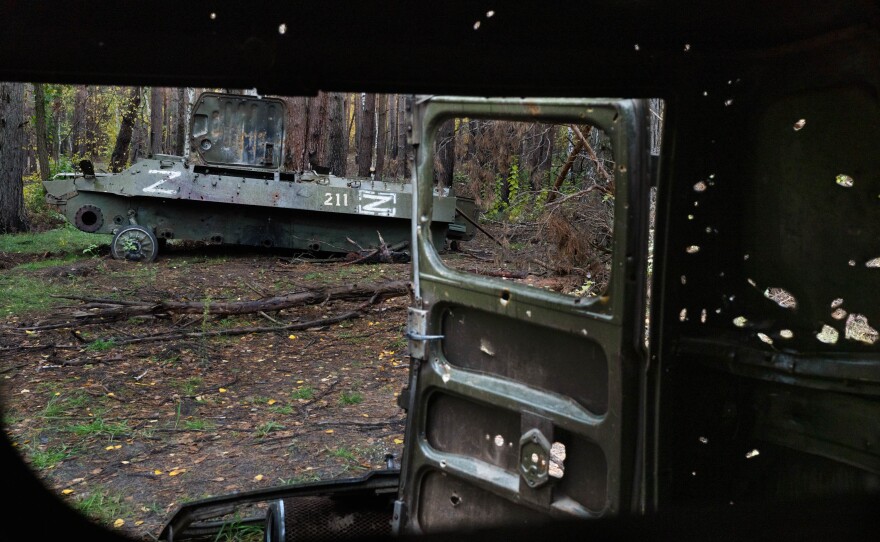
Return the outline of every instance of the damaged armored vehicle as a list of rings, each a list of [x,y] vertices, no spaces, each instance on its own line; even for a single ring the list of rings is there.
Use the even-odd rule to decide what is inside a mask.
[[[283,171],[285,102],[277,99],[242,95],[203,93],[194,104],[189,137],[191,156],[153,155],[116,174],[96,174],[90,161],[81,162],[81,174],[46,181],[47,201],[82,232],[112,234],[111,251],[114,258],[149,262],[155,259],[162,245],[170,239],[198,240],[213,244],[228,244],[286,248],[315,252],[346,253],[381,244],[400,250],[410,242],[409,221],[413,211],[411,184],[364,178],[340,178],[328,172]],[[433,235],[440,247],[448,240],[466,240],[472,237],[476,208],[472,200],[456,197],[450,187],[434,188]]]

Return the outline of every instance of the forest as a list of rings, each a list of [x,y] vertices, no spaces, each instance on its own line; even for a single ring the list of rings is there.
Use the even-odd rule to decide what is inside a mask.
[[[574,274],[587,279],[579,284],[604,285],[613,224],[614,164],[609,138],[600,130],[587,125],[553,125],[464,118],[446,121],[440,128],[435,149],[435,184],[454,188],[456,195],[473,198],[481,209],[481,221],[496,234],[485,232],[509,260],[511,252],[523,252],[521,259],[559,274]],[[92,161],[97,171],[118,172],[142,158],[155,154],[187,155],[188,116],[194,102],[203,90],[256,95],[256,90],[1,83],[0,88],[0,165],[0,233],[48,230],[61,225],[61,219],[46,208],[41,182],[61,173],[73,172],[82,158]],[[319,170],[343,177],[364,177],[408,183],[413,151],[407,144],[406,96],[394,94],[320,92],[316,96],[286,97],[284,171]],[[659,134],[662,103],[652,101],[653,130]]]

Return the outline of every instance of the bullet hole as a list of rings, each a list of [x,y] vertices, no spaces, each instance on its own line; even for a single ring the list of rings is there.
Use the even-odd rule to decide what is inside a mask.
[[[486,17],[489,18],[493,17],[495,14],[494,10],[490,10],[486,12]]]
[[[693,189],[697,192],[703,192],[707,189],[708,185],[703,181],[699,181],[694,185]]]
[[[816,334],[816,338],[821,342],[827,344],[836,344],[839,337],[839,333],[832,327],[824,324],[822,330]]]
[[[481,25],[481,20],[480,22],[479,20],[474,23],[473,28],[475,31],[479,29]]]
[[[763,333],[758,333],[757,335],[760,340],[765,343],[771,345],[773,345],[773,339],[771,338],[767,335]]]
[[[745,261],[749,259],[750,257],[750,255],[748,254],[744,254],[743,259]]]
[[[733,324],[737,327],[741,327],[739,328],[745,327],[748,321],[745,317],[741,316],[739,316],[733,319]]]
[[[681,275],[680,280],[682,285],[685,285],[687,280],[685,275]]]
[[[687,218],[689,219],[687,220],[692,220],[694,219],[694,215],[693,214],[689,214]]]
[[[758,449],[754,449],[748,452],[747,452],[745,456],[747,459],[751,459],[760,455],[760,453]]]
[[[780,337],[784,339],[789,339],[793,338],[794,335],[792,331],[788,329],[781,329],[779,333]]]
[[[281,23],[278,28],[278,32],[280,35],[284,35],[286,33],[287,29],[287,25],[285,23]]]
[[[835,179],[836,183],[837,184],[843,187],[847,187],[848,188],[854,186],[854,179],[848,175],[842,174],[838,174]]]
[[[771,288],[767,288],[764,292],[765,297],[777,303],[781,307],[793,310],[797,308],[797,300],[791,293],[782,288],[773,287]]]
[[[696,245],[691,245],[686,248],[686,252],[689,254],[694,254],[700,251],[700,247]]]
[[[634,44],[634,50],[639,52],[640,48],[639,44]]]
[[[864,264],[866,265],[865,266],[869,268],[880,268],[880,257],[870,260]]]
[[[539,457],[537,453],[532,453],[530,458],[533,464],[537,464],[538,463],[540,458]]]
[[[495,436],[494,440],[494,444],[498,447],[503,447],[505,443],[505,440],[501,434]]]
[[[683,50],[686,52],[690,51],[691,47],[691,45],[689,44],[685,44]]]
[[[502,305],[506,305],[509,302],[511,295],[509,290],[503,290],[500,297],[500,301]]]
[[[831,308],[836,308],[841,306],[844,302],[845,301],[841,298],[837,298],[831,302]]]
[[[856,261],[851,259],[851,260],[848,261],[848,265],[852,267],[855,267],[856,265]]]
[[[703,96],[705,96],[703,97],[708,96],[708,92],[707,91],[703,91]]]
[[[707,319],[707,311],[704,307],[701,312],[701,316],[700,319],[701,323],[706,323]]]
[[[702,436],[698,439],[701,444],[708,444],[709,441],[707,437]]]
[[[747,281],[751,286],[756,287],[756,283],[753,279],[749,278],[747,278]]]
[[[447,461],[445,460],[440,460],[439,465],[442,468],[446,468],[447,464]]]
[[[683,322],[687,320],[687,308],[682,308],[679,314],[679,319],[682,323]]]
[[[861,314],[851,313],[848,318],[845,325],[845,339],[858,341],[872,346],[879,339],[878,331],[869,325],[867,317]]]
[[[803,119],[799,119],[794,125],[793,127],[794,131],[798,131],[802,129],[805,125],[807,120]]]
[[[461,498],[458,495],[454,494],[450,496],[450,501],[453,507],[457,507],[461,502]]]
[[[212,12],[211,14],[210,12],[210,18],[211,20],[215,20],[217,16],[216,17],[216,13]]]
[[[733,103],[733,99],[728,99],[724,101],[724,104],[726,107],[732,105]]]

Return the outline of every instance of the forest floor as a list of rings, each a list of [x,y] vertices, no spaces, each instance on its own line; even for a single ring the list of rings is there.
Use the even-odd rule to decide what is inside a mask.
[[[226,316],[187,314],[164,317],[134,317],[96,325],[81,325],[75,317],[83,312],[81,302],[51,296],[74,295],[120,300],[239,301],[352,284],[378,284],[410,278],[410,264],[370,264],[326,263],[255,250],[173,245],[154,263],[144,265],[112,260],[104,247],[88,246],[83,253],[0,252],[0,290],[5,291],[0,326],[0,391],[3,401],[3,430],[45,484],[88,516],[135,539],[154,540],[177,506],[196,499],[284,484],[358,476],[385,467],[389,453],[398,467],[404,436],[405,414],[396,399],[407,380],[409,360],[404,336],[408,295],[371,304],[356,318],[326,325],[320,322],[363,306],[363,301],[333,301],[267,313]],[[210,332],[249,327],[268,327],[299,322],[317,322],[308,329],[183,338],[122,344],[129,339],[173,331]],[[498,260],[459,252],[445,255],[448,264],[465,269],[502,270]],[[29,330],[25,328],[66,319],[72,323],[55,329]]]

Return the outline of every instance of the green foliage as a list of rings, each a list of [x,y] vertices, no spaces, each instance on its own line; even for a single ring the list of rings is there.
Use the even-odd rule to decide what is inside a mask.
[[[273,421],[267,421],[260,425],[257,429],[256,434],[258,438],[263,438],[274,432],[279,430],[284,429],[284,426],[277,422]]]
[[[233,519],[224,523],[218,533],[214,537],[213,542],[261,542],[264,538],[264,530],[261,525],[245,524],[238,515],[233,518]]]
[[[82,232],[71,225],[67,224],[60,228],[43,232],[0,235],[0,252],[6,252],[24,254],[39,254],[49,252],[54,254],[63,253],[69,253],[82,254],[83,250],[94,244],[96,240],[106,238],[109,242],[109,237]]]
[[[309,400],[314,397],[314,389],[309,385],[305,385],[296,389],[291,392],[291,398],[297,400],[295,399]]]
[[[207,420],[199,419],[191,419],[184,422],[184,426],[185,430],[198,431],[212,430],[215,426],[213,423]]]
[[[58,299],[51,298],[50,294],[62,294],[62,288],[45,282],[36,277],[16,274],[0,275],[0,313],[9,314],[19,314],[43,310],[60,303]],[[69,287],[65,293],[71,293]]]
[[[27,457],[31,465],[37,470],[43,470],[52,468],[59,463],[73,455],[73,451],[64,445],[53,447],[48,447],[44,449],[35,448],[28,450]]]
[[[351,392],[343,391],[339,400],[339,405],[352,405],[361,403],[363,400],[363,395],[357,392]]]
[[[134,511],[130,505],[126,504],[123,497],[111,493],[107,490],[99,487],[83,498],[76,504],[76,508],[85,515],[98,521],[106,525],[111,525],[116,519],[133,515]]]
[[[87,351],[98,352],[106,351],[111,349],[116,345],[113,339],[97,339],[87,345],[86,349]]]
[[[125,421],[121,422],[106,422],[102,417],[97,417],[89,423],[83,424],[74,424],[67,426],[66,430],[78,436],[106,436],[112,439],[119,435],[127,434],[130,429]]]
[[[190,377],[183,381],[176,383],[176,387],[180,390],[183,395],[190,396],[195,395],[198,388],[202,385],[203,381],[204,380],[200,377],[193,376],[195,377]]]

